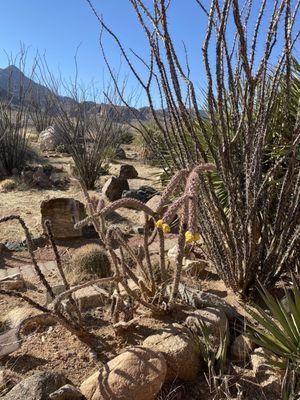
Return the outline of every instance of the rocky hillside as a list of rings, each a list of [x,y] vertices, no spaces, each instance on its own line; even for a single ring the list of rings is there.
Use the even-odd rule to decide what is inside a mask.
[[[20,89],[21,87],[23,92],[30,93],[30,98],[37,102],[51,94],[50,90],[46,87],[36,82],[32,79],[28,77],[19,69],[15,65],[11,65],[3,69],[0,68],[0,101],[8,97],[11,98],[12,104],[16,106],[20,105]],[[109,112],[115,115],[116,113],[120,122],[129,122],[136,119],[144,121],[151,119],[151,112],[149,107],[143,107],[139,109],[133,109],[132,112],[123,106],[113,106],[106,104],[100,104],[90,101],[88,103],[90,111],[99,112],[100,109],[109,108]],[[65,96],[58,96],[59,100],[70,105],[75,101]]]

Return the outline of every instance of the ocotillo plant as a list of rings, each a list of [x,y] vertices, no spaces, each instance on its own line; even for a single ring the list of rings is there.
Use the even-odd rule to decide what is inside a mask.
[[[204,179],[202,172],[211,172],[216,168],[213,164],[206,163],[198,166],[191,170],[185,169],[178,172],[169,183],[163,192],[160,202],[154,211],[147,205],[135,199],[127,198],[120,199],[104,207],[103,199],[100,200],[97,206],[94,205],[86,189],[82,187],[88,204],[89,216],[74,225],[78,229],[89,223],[93,224],[111,259],[115,269],[115,275],[129,296],[154,312],[161,312],[175,303],[181,275],[185,247],[198,240],[200,236],[197,227],[197,220],[196,216],[198,207],[197,202],[198,188],[200,179]],[[145,213],[144,234],[143,244],[145,257],[145,262],[136,256],[134,252],[127,242],[120,228],[112,225],[107,230],[105,222],[105,217],[114,211],[123,207],[130,207]],[[169,225],[175,215],[179,213],[180,227],[177,241],[178,249],[175,268],[171,282],[168,281],[166,271],[166,258],[164,234],[168,234],[171,230]],[[155,277],[153,261],[150,256],[149,246],[153,240],[154,235],[149,235],[149,219],[155,219],[155,231],[158,235],[159,247],[159,274]],[[185,186],[183,192],[164,212],[166,206],[183,183]],[[142,295],[141,297],[131,290],[126,280],[130,278],[137,285]],[[124,256],[124,251],[135,261],[137,267],[135,271],[129,267]],[[120,258],[112,247],[112,238],[116,241],[120,249]],[[171,290],[167,293],[168,283]]]

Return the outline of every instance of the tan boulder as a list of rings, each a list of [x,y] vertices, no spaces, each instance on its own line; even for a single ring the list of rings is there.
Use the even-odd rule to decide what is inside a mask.
[[[161,388],[164,382],[167,368],[165,359],[162,354],[142,347],[133,347],[109,361],[106,365],[83,382],[80,389],[87,400],[154,400]]]
[[[167,372],[166,381],[170,381],[178,378],[187,381],[191,381],[195,380],[202,364],[202,359],[200,353],[200,349],[196,342],[194,337],[188,332],[182,329],[171,329],[169,330],[164,330],[157,334],[150,336],[143,341],[143,346],[153,350],[161,352],[165,357],[167,364]]]

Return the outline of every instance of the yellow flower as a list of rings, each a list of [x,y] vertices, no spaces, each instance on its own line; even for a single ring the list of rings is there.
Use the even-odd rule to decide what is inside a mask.
[[[171,231],[171,229],[169,225],[165,223],[162,225],[162,229],[164,233],[170,233]]]
[[[188,231],[185,233],[185,239],[187,243],[189,243],[193,242],[194,238],[194,234],[193,236],[192,232]]]
[[[156,227],[158,228],[162,228],[164,223],[162,219],[160,219],[156,221]]]
[[[197,233],[193,234],[191,231],[187,231],[185,234],[185,237],[186,243],[191,243],[200,239],[200,237],[199,233]]]

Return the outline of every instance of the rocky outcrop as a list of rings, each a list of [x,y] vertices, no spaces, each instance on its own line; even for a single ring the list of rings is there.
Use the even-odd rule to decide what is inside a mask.
[[[87,400],[154,400],[161,388],[164,382],[167,368],[165,359],[161,353],[145,348],[137,347],[133,347],[108,362],[103,368],[96,372],[82,383],[80,389]]]

